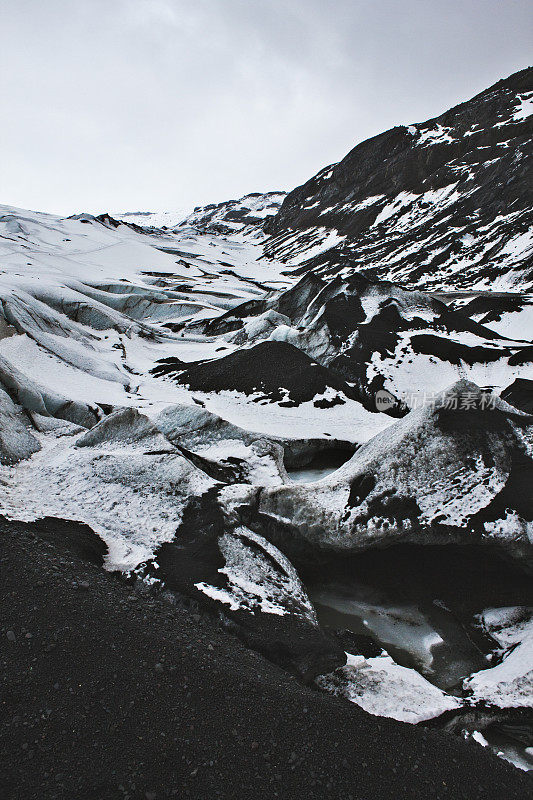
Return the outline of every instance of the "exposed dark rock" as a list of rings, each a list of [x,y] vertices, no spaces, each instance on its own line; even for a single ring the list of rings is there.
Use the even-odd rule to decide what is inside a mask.
[[[530,159],[532,152],[532,118],[520,113],[522,99],[533,90],[533,67],[502,80],[468,101],[427,122],[406,127],[401,125],[359,144],[338,163],[324,169],[287,195],[278,213],[264,225],[271,238],[266,247],[267,254],[276,259],[301,262],[306,248],[323,241],[331,230],[344,237],[343,242],[308,260],[301,269],[314,269],[325,275],[363,273],[374,279],[390,279],[421,288],[466,287],[485,280],[487,288],[511,270],[517,287],[533,287],[533,266],[526,247],[506,250],[505,244],[531,228],[532,187]]]
[[[343,650],[352,654],[358,654],[362,655],[366,658],[378,657],[382,651],[381,646],[375,643],[370,636],[365,636],[361,634],[356,634],[347,629],[337,629],[330,632],[334,637]]]
[[[501,398],[513,406],[529,414],[533,414],[533,380],[518,378],[500,394]]]
[[[58,553],[64,553],[86,562],[101,567],[104,563],[104,559],[108,551],[107,544],[88,526],[81,523],[50,517],[46,517],[35,522],[27,523],[16,523],[22,534],[26,533],[53,544]],[[0,522],[8,527],[10,523],[0,514]]]
[[[177,375],[176,381],[186,385],[193,390],[207,392],[215,392],[223,390],[233,390],[249,395],[256,392],[271,400],[293,405],[312,400],[330,388],[350,396],[351,390],[346,383],[294,346],[285,342],[271,341],[261,343],[248,349],[242,349],[213,361],[198,363]],[[160,364],[157,369],[159,375],[163,374],[165,364]],[[343,402],[339,396],[338,402]],[[170,371],[174,373],[174,367]]]
[[[428,730],[370,716],[356,706],[342,702],[304,686],[239,643],[206,615],[195,615],[161,596],[145,597],[94,566],[63,558],[54,545],[32,538],[20,524],[0,522],[2,545],[1,611],[8,629],[20,634],[22,626],[36,633],[31,640],[20,636],[0,649],[2,695],[8,699],[0,721],[0,769],[5,800],[56,800],[60,797],[117,800],[123,797],[166,796],[234,798],[237,779],[241,796],[254,800],[278,794],[296,800],[322,800],[327,797],[427,799],[429,789],[436,800],[498,800],[508,796],[521,800],[529,799],[532,780],[474,743],[438,730]],[[91,591],[80,593],[71,588],[79,578],[91,582]],[[156,663],[163,665],[163,673],[155,672]]]
[[[533,362],[533,349],[522,343],[505,339],[459,310],[455,310],[436,297],[419,291],[410,291],[388,282],[371,280],[362,276],[324,278],[309,272],[288,290],[266,298],[261,302],[245,303],[204,326],[206,333],[221,335],[238,326],[231,339],[237,344],[249,344],[266,338],[286,340],[262,342],[260,346],[275,353],[275,345],[293,345],[328,369],[330,374],[350,384],[342,390],[347,396],[357,399],[370,411],[383,410],[391,416],[400,417],[407,412],[414,398],[405,396],[405,380],[401,380],[404,369],[420,377],[409,381],[414,393],[434,392],[435,386],[426,376],[427,362],[442,363],[450,375],[460,376],[464,365],[499,363],[512,374],[511,366]],[[257,351],[253,350],[239,351],[215,361],[192,366],[188,372],[182,363],[160,362],[153,372],[158,375],[168,374],[185,383],[187,375],[202,377],[210,371],[215,375],[227,365],[239,365]],[[376,409],[376,392],[385,388],[390,392],[394,401],[387,409]],[[191,383],[192,388],[200,388],[201,383]],[[227,377],[223,388],[230,388]]]

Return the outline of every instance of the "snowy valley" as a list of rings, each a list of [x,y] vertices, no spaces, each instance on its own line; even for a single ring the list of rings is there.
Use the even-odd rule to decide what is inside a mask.
[[[132,212],[62,217],[0,205],[0,513],[6,521],[31,522],[50,518],[88,525],[104,550],[104,567],[143,585],[184,596],[223,618],[246,644],[305,681],[358,705],[371,714],[451,730],[491,748],[524,771],[533,769],[533,356],[533,272],[531,142],[533,69],[510,77],[434,120],[390,131],[360,144],[343,159],[291,192],[270,192],[180,213]]]

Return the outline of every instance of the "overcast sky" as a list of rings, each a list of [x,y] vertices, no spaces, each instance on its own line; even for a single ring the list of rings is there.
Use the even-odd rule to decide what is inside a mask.
[[[0,0],[0,203],[60,213],[79,211],[174,210],[240,196],[249,192],[295,187],[324,166],[343,157],[356,143],[395,125],[428,119],[532,62],[531,53],[533,5],[530,0]]]

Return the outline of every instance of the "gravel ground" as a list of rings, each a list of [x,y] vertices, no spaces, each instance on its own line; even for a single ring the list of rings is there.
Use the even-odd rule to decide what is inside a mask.
[[[214,619],[160,597],[150,597],[48,539],[65,530],[65,523],[49,521],[45,527],[0,521],[0,687],[0,800],[158,800],[162,798],[235,799],[275,798],[385,800],[408,798],[530,799],[533,786],[531,779],[472,742],[465,742],[450,734],[372,717],[355,706],[313,690],[243,646]],[[75,542],[77,525],[69,523]]]

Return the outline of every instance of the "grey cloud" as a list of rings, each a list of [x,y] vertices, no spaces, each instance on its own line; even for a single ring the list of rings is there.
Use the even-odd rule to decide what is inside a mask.
[[[264,189],[293,187],[324,165],[341,157],[358,141],[396,124],[430,118],[528,63],[532,13],[528,0],[449,0],[445,3],[428,0],[171,0],[18,0],[0,0],[0,67],[3,78],[0,146],[3,157],[1,202],[61,212],[186,207]]]

